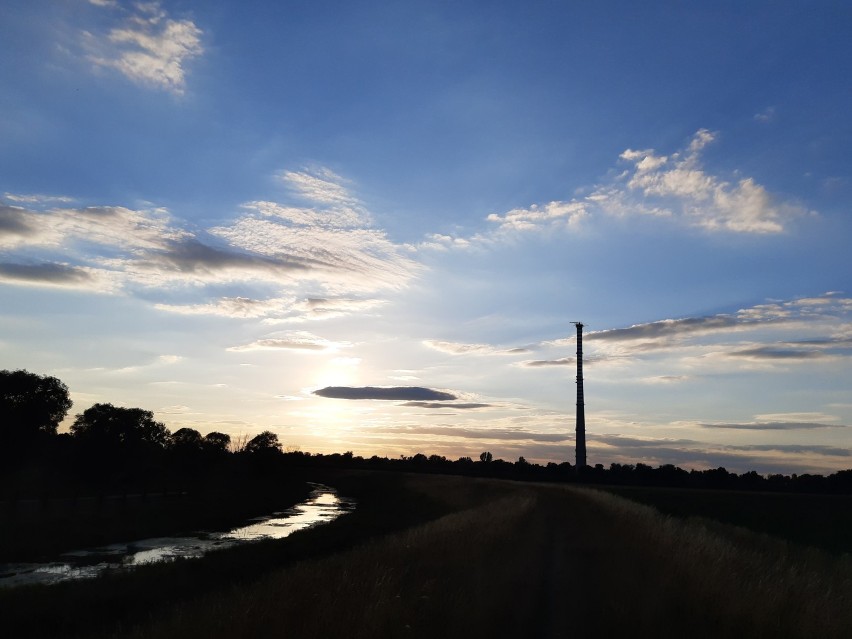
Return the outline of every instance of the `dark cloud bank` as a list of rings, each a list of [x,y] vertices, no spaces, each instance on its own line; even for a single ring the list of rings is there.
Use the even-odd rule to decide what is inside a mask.
[[[328,398],[355,400],[364,399],[402,401],[416,402],[449,401],[457,399],[456,395],[423,387],[367,387],[328,387],[314,391],[315,395]]]

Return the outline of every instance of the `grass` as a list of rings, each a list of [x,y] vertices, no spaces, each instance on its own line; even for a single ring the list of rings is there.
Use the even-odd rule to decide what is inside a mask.
[[[572,635],[694,636],[805,637],[846,637],[852,629],[852,570],[848,556],[842,560],[744,531],[669,518],[648,507],[603,492],[575,488],[447,478],[411,479],[411,490],[452,497],[456,510],[432,521],[357,546],[344,552],[275,571],[249,587],[234,587],[181,606],[166,617],[121,636],[143,639],[153,637],[262,637],[283,635],[294,637],[560,637]]]
[[[839,554],[852,552],[852,495],[837,495],[740,491],[628,486],[606,487],[609,492],[652,506],[663,513],[685,518],[697,517],[731,524],[807,546],[811,546]]]
[[[482,637],[649,636],[848,637],[852,631],[852,564],[848,555],[840,557],[717,523],[675,518],[607,492],[582,488],[455,477],[354,473],[325,479],[359,501],[356,511],[327,525],[279,541],[226,551],[199,561],[156,566],[128,575],[60,588],[35,588],[0,594],[5,626],[8,614],[30,625],[14,636],[76,636],[126,638],[309,637]],[[66,615],[95,606],[70,624]],[[53,626],[38,618],[35,611],[54,616]]]

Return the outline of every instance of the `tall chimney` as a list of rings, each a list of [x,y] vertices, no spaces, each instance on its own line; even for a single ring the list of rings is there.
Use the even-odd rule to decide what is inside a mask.
[[[582,365],[583,361],[582,342],[582,334],[583,324],[580,322],[573,322],[577,330],[577,375],[576,379],[577,389],[576,412],[576,436],[575,440],[576,444],[576,470],[579,474],[586,466],[586,452],[585,427],[583,377]]]

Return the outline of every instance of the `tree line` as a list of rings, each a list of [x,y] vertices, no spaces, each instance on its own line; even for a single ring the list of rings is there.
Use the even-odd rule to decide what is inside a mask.
[[[248,474],[269,471],[276,454],[281,452],[281,444],[275,432],[265,431],[251,438],[242,437],[234,440],[227,434],[215,431],[204,435],[192,428],[181,428],[172,432],[148,410],[115,406],[110,403],[97,403],[76,415],[68,433],[58,433],[58,427],[72,407],[68,387],[56,377],[31,373],[25,370],[1,370],[0,376],[0,493],[12,498],[21,494],[52,494],[67,492],[145,491],[159,487],[180,487],[212,481],[230,481]]]
[[[841,493],[852,493],[852,468],[826,476],[816,474],[762,475],[754,471],[738,474],[722,468],[687,471],[671,464],[654,467],[642,463],[587,466],[579,470],[568,462],[539,465],[520,457],[514,463],[494,458],[491,452],[482,452],[477,460],[464,456],[454,460],[438,455],[418,454],[396,458],[356,456],[352,453],[315,454],[294,450],[284,451],[277,435],[270,431],[234,440],[227,434],[215,431],[204,435],[194,429],[185,427],[171,432],[147,410],[97,403],[76,416],[68,433],[58,434],[58,427],[72,407],[67,386],[56,377],[39,375],[22,370],[0,371],[0,435],[3,443],[0,453],[3,492],[21,490],[49,492],[63,486],[132,489],[145,489],[158,484],[203,485],[244,476],[271,476],[288,468],[337,467],[468,475],[528,480],[673,487]]]

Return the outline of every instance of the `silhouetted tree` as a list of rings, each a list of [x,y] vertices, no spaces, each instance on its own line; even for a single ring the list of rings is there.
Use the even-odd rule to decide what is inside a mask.
[[[281,448],[281,444],[276,434],[270,431],[263,431],[248,441],[244,450],[249,453],[257,453],[280,452]]]
[[[106,450],[116,450],[137,451],[142,449],[163,450],[170,442],[170,433],[163,424],[154,420],[152,412],[138,408],[124,408],[100,403],[92,406],[81,414],[77,415],[74,423],[71,427],[71,433],[83,446]]]
[[[205,450],[210,451],[216,451],[227,452],[231,439],[229,435],[219,432],[213,431],[204,436],[202,444]]]
[[[415,466],[422,466],[424,465],[429,461],[425,454],[421,453],[417,453],[410,459],[411,463]]]
[[[184,452],[193,451],[198,451],[202,450],[203,440],[200,432],[191,428],[185,427],[179,429],[173,433],[170,439],[170,444],[173,449]]]
[[[482,452],[479,457],[480,461],[484,463],[488,463],[492,461],[493,459],[492,453],[488,452]]]
[[[56,435],[58,424],[64,419],[72,405],[67,386],[55,377],[38,375],[24,370],[1,370],[0,375],[0,436],[2,436],[3,447],[9,454],[19,454],[21,446],[28,448],[40,439]]]

